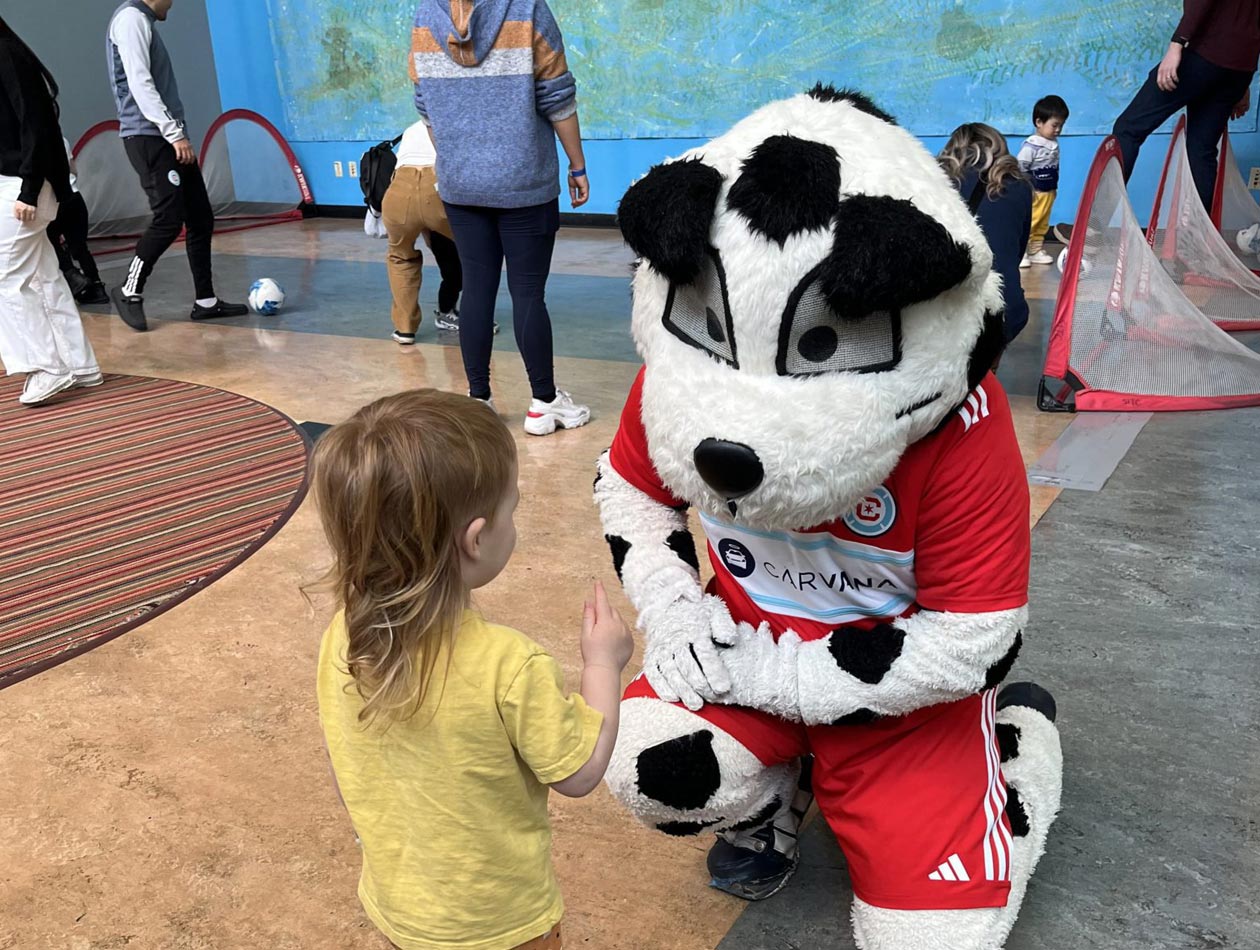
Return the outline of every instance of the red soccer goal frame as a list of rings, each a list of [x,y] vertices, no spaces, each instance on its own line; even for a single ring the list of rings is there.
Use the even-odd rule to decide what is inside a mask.
[[[1082,375],[1071,363],[1071,341],[1081,263],[1093,204],[1104,173],[1109,163],[1121,161],[1121,151],[1117,138],[1108,135],[1101,144],[1093,160],[1081,195],[1056,302],[1039,391],[1039,408],[1050,411],[1174,411],[1220,409],[1260,405],[1260,392],[1253,394],[1213,396],[1182,396],[1152,395],[1090,388]]]
[[[1223,234],[1221,230],[1223,210],[1224,194],[1228,175],[1235,174],[1241,175],[1241,169],[1234,167],[1228,158],[1231,152],[1228,127],[1222,133],[1218,149],[1218,166],[1213,191],[1213,199],[1210,214],[1211,219],[1218,232]],[[1253,273],[1260,275],[1260,268],[1252,268]]]
[[[247,109],[234,109],[221,114],[209,127],[198,154],[198,161],[204,164],[208,146],[214,134],[232,120],[245,120],[254,122],[270,135],[284,155],[290,166],[302,197],[301,205],[291,210],[262,216],[227,216],[216,219],[216,233],[230,233],[283,223],[304,218],[308,209],[314,206],[314,197],[306,175],[292,148],[275,126],[262,115]],[[110,254],[133,250],[141,233],[122,233],[95,237],[90,240],[110,246],[93,248],[97,254]],[[121,126],[117,118],[99,122],[85,131],[72,148],[72,155],[77,157],[83,148],[97,136],[108,133],[119,134]],[[177,240],[182,241],[185,235],[182,231]]]

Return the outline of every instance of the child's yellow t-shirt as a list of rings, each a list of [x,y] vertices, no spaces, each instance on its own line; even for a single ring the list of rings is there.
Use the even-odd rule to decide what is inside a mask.
[[[440,658],[423,705],[412,719],[364,727],[356,718],[363,704],[346,669],[347,629],[339,612],[324,635],[319,656],[318,693],[321,720],[333,768],[364,855],[358,894],[368,916],[401,950],[505,950],[546,933],[562,917],[563,905],[551,861],[546,785],[569,777],[591,758],[603,718],[577,694],[566,694],[558,662],[520,631],[489,624],[472,610],[464,612],[444,686],[445,657]]]

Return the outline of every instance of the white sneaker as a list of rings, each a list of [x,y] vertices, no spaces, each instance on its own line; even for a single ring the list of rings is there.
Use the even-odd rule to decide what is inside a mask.
[[[1045,265],[1054,263],[1054,257],[1042,249],[1030,255],[1026,255],[1026,259],[1033,264]]]
[[[573,429],[586,424],[590,419],[590,407],[574,403],[570,394],[561,390],[557,390],[555,399],[548,404],[536,399],[532,400],[524,422],[524,429],[529,434],[542,436],[553,433],[557,428]]]
[[[392,339],[401,345],[414,345],[415,341],[415,334],[410,334],[395,330],[392,333]]]
[[[74,376],[69,373],[60,375],[42,371],[34,371],[27,375],[22,393],[18,401],[25,405],[35,405],[43,402],[74,385]]]
[[[492,398],[469,397],[486,405],[497,414],[497,408],[493,402]]]
[[[1028,255],[1026,253],[1022,258],[1019,265],[1020,269],[1028,269],[1031,265],[1031,261]]]
[[[89,388],[101,385],[104,381],[103,374],[98,370],[92,372],[78,373],[73,374],[73,381],[72,388]]]

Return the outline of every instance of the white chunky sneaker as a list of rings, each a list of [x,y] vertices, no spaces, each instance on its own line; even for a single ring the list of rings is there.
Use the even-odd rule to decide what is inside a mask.
[[[488,406],[493,411],[497,414],[497,409],[491,398],[473,397],[469,396],[479,402],[483,403]]]
[[[586,424],[590,419],[590,410],[587,406],[576,404],[569,393],[557,389],[555,399],[547,404],[537,399],[532,400],[524,422],[524,429],[528,434],[541,436],[553,433],[558,428],[573,429]]]
[[[1027,259],[1033,264],[1045,265],[1054,263],[1054,258],[1044,250],[1040,250],[1027,256]]]
[[[19,402],[25,405],[37,405],[74,385],[74,376],[69,373],[59,375],[43,371],[35,371],[27,374],[22,394],[19,398]]]
[[[104,381],[103,375],[99,370],[88,372],[77,372],[73,374],[73,388],[89,388],[101,385]]]

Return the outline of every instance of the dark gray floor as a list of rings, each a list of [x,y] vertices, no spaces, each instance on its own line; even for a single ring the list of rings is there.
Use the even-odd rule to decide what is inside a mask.
[[[227,300],[244,303],[253,280],[271,276],[285,289],[287,300],[281,312],[273,317],[249,316],[213,321],[218,324],[366,338],[388,338],[393,327],[390,321],[391,300],[385,263],[247,256],[221,254],[214,258],[215,287]],[[629,331],[630,303],[629,279],[552,273],[547,286],[547,301],[553,324],[554,349],[556,356],[638,362]],[[186,258],[177,244],[160,260],[146,289],[146,311],[152,329],[167,320],[187,320],[192,302],[192,285]],[[458,335],[436,331],[432,318],[440,277],[436,267],[425,267],[421,298],[425,313],[417,342],[458,346]],[[510,299],[504,278],[497,303],[496,320],[502,327],[494,348],[515,352]],[[125,275],[123,268],[104,271],[106,284],[118,283]]]
[[[1103,492],[1065,492],[1034,530],[1030,635],[1012,677],[1036,679],[1057,695],[1065,763],[1064,804],[1007,950],[1260,949],[1260,461],[1260,409],[1224,412],[1155,414]],[[847,919],[850,896],[844,863],[823,821],[815,821],[803,838],[803,866],[789,888],[769,901],[748,907],[719,950],[836,950],[853,947]]]

